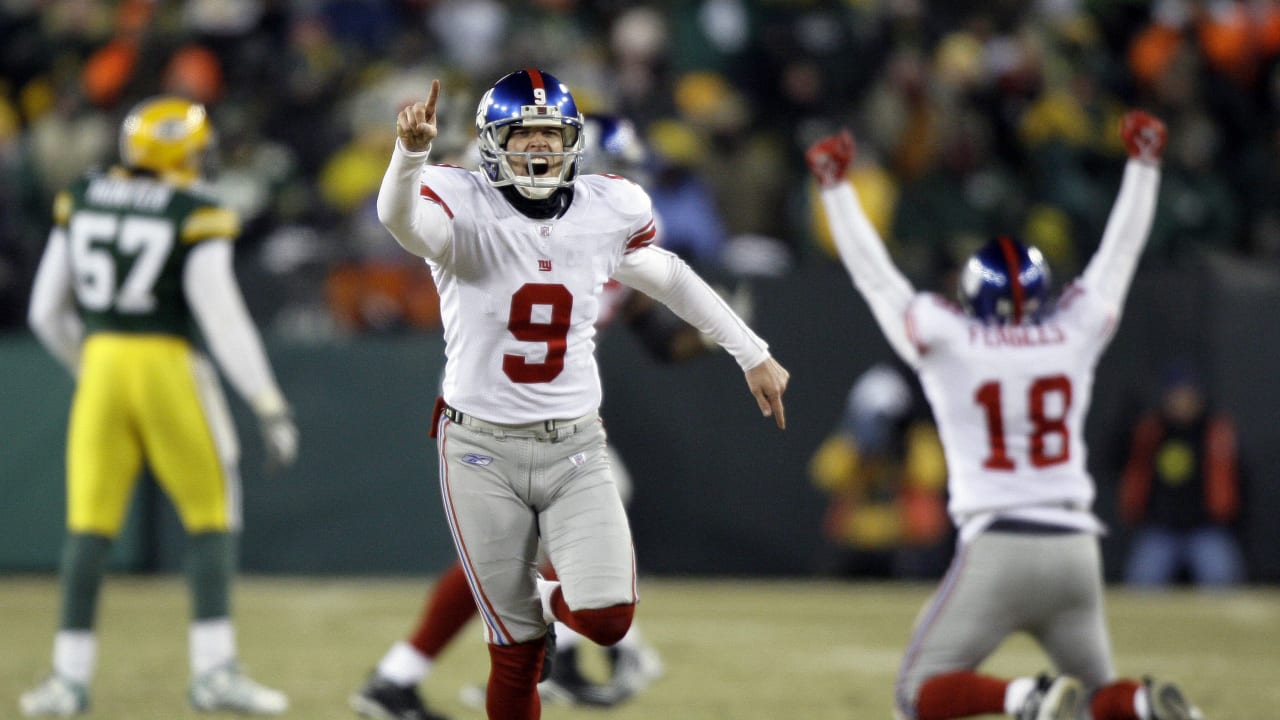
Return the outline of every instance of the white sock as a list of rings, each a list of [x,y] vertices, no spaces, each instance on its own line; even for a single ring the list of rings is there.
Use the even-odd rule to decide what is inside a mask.
[[[551,597],[554,590],[561,586],[558,581],[549,581],[539,576],[536,579],[536,585],[541,601],[543,612],[543,620],[549,625],[553,623],[557,620],[552,609]]]
[[[96,655],[97,645],[95,633],[91,630],[60,630],[55,634],[53,653],[53,669],[55,673],[71,681],[87,686],[90,682],[96,667]]]
[[[431,659],[422,654],[417,648],[404,641],[397,641],[387,652],[377,665],[377,673],[385,679],[402,686],[416,686],[426,678],[430,671],[432,664]]]
[[[233,662],[236,657],[236,648],[234,628],[231,618],[220,618],[201,620],[191,623],[189,631],[189,649],[190,663],[193,677],[198,677],[216,668]]]
[[[575,647],[580,644],[582,637],[578,632],[570,628],[562,622],[556,622],[555,626],[557,651],[564,650]]]
[[[1135,692],[1133,703],[1135,712],[1138,717],[1144,719],[1150,718],[1152,714],[1150,699],[1145,686],[1141,686]]]
[[[1010,716],[1016,716],[1021,709],[1027,698],[1036,686],[1036,679],[1027,677],[1012,679],[1006,687],[1005,698],[1005,713]]]

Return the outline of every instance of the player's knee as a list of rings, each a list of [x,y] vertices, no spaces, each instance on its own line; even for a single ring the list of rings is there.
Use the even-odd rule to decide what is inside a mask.
[[[633,621],[635,608],[635,604],[623,604],[604,608],[573,611],[576,628],[580,633],[595,643],[604,646],[609,646],[617,643],[625,636]]]

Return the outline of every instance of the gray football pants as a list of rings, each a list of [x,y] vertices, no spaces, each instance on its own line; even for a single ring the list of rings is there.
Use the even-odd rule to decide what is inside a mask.
[[[1105,623],[1100,556],[1097,537],[1087,533],[1044,535],[988,531],[960,547],[944,579],[919,615],[896,682],[896,709],[903,717],[914,718],[916,694],[927,679],[943,673],[977,670],[1008,636],[1019,631],[1030,634],[1045,651],[1057,671],[1076,677],[1092,690],[1114,679],[1112,653]]]
[[[541,637],[547,629],[534,579],[540,541],[557,573],[565,601],[572,610],[608,607],[637,601],[634,553],[628,520],[610,470],[605,433],[598,417],[578,424],[578,431],[559,440],[541,430],[493,432],[459,424],[442,417],[437,431],[442,500],[458,554],[485,625],[486,642],[503,645],[525,642]]]

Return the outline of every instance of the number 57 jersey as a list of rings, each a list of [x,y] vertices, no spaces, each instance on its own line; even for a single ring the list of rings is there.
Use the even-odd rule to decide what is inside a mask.
[[[481,174],[450,166],[426,166],[420,175],[422,199],[439,204],[452,221],[452,240],[440,256],[427,259],[440,295],[447,357],[443,389],[444,399],[461,411],[496,423],[515,424],[578,417],[599,409],[601,385],[595,357],[595,329],[602,289],[628,253],[649,251],[656,234],[650,199],[639,186],[616,176],[585,175],[576,179],[572,201],[561,217],[535,220],[517,211],[500,191],[490,186]]]
[[[1067,287],[1054,310],[1038,323],[1002,325],[984,323],[964,315],[960,309],[933,293],[916,294],[907,311],[907,335],[919,351],[917,369],[937,422],[949,471],[949,510],[964,538],[982,528],[965,526],[972,520],[982,521],[995,515],[1021,517],[1097,531],[1100,526],[1089,511],[1096,491],[1088,471],[1084,431],[1097,361],[1115,331],[1115,308],[1089,293],[1078,280]]]

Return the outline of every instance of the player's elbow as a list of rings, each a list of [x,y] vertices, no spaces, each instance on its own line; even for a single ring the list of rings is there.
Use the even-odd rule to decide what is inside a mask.
[[[50,336],[58,321],[58,308],[53,304],[45,302],[33,301],[28,308],[27,319],[28,326],[37,337],[43,339]]]

